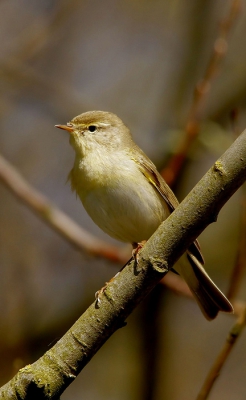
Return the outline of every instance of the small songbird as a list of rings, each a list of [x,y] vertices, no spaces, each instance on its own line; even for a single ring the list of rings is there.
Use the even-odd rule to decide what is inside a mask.
[[[140,148],[134,143],[130,131],[116,115],[108,112],[98,111],[90,111],[73,118],[67,125],[56,125],[56,127],[68,131],[70,135],[70,143],[75,151],[75,160],[73,168],[69,175],[72,189],[76,191],[85,209],[95,223],[110,236],[123,242],[130,242],[135,249],[141,241],[148,240],[158,227],[179,204],[174,194],[157,170],[155,166]],[[209,277],[203,266],[204,262],[198,242],[196,240],[175,265],[175,270],[182,275],[188,285],[205,317],[209,320],[214,319],[219,311],[233,312],[233,307],[229,301]]]

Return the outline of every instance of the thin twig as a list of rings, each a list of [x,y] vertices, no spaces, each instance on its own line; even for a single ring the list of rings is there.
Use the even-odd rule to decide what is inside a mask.
[[[113,261],[124,263],[126,261],[126,257],[121,249],[98,239],[84,230],[64,213],[55,206],[44,196],[36,190],[21,176],[17,170],[0,155],[0,179],[11,192],[41,218],[50,226],[71,243],[80,250],[86,250],[91,253],[98,256],[102,256]]]
[[[213,386],[221,371],[221,370],[225,363],[237,340],[245,327],[246,321],[246,305],[244,307],[236,323],[235,323],[230,331],[225,343],[209,372],[201,389],[196,399],[197,400],[206,400]]]
[[[194,299],[194,297],[185,281],[178,275],[176,274],[170,273],[164,277],[161,281],[160,283],[167,288],[173,292],[179,295],[190,298],[190,299]]]
[[[241,191],[241,201],[240,224],[240,228],[238,246],[234,267],[231,275],[230,284],[228,291],[227,296],[230,300],[234,299],[238,293],[239,287],[245,272],[246,262],[246,189],[244,184]],[[232,126],[233,132],[235,137],[239,136],[238,135],[238,109],[233,109],[230,116],[231,116]]]
[[[238,137],[239,133],[240,135],[239,117],[240,111],[239,113],[239,108],[235,107],[231,110],[230,115],[231,128],[234,138]]]
[[[65,112],[69,114],[69,110],[79,109],[82,107],[89,109],[92,107],[88,102],[81,105],[81,95],[74,87],[65,84],[54,77],[51,79],[46,75],[32,67],[28,61],[41,53],[51,42],[51,38],[71,15],[75,11],[78,6],[79,0],[75,0],[68,2],[60,2],[55,15],[50,16],[40,16],[18,36],[12,42],[8,44],[9,55],[4,54],[4,58],[0,59],[0,74],[4,82],[10,82],[14,89],[18,90],[27,84],[32,85],[32,89],[37,89],[42,93],[44,89],[48,89],[50,94],[57,96],[56,102],[52,102],[52,106],[56,108],[61,113]]]
[[[170,186],[174,185],[178,177],[188,153],[190,149],[191,144],[200,132],[200,123],[205,105],[208,100],[209,95],[211,91],[211,83],[217,75],[218,77],[219,67],[228,50],[228,44],[227,42],[229,34],[241,10],[241,0],[233,0],[226,19],[225,17],[220,24],[219,33],[214,43],[213,52],[207,67],[203,78],[198,82],[194,91],[193,103],[192,103],[185,129],[185,134],[182,138],[182,142],[178,146],[176,151],[166,167],[162,170],[161,174]]]
[[[37,91],[42,94],[44,90],[49,90],[49,98],[46,99],[47,102],[51,101],[53,106],[59,114],[66,113],[73,113],[75,109],[81,109],[81,94],[75,88],[60,81],[55,78],[51,79],[41,72],[38,71],[27,63],[21,62],[18,58],[10,57],[0,64],[0,77],[5,83],[9,82],[17,92],[22,88],[28,85],[32,85],[32,91],[38,90]],[[83,108],[91,109],[90,102],[83,102],[82,107]],[[52,102],[53,96],[56,95],[56,103]]]
[[[242,281],[243,276],[245,272],[246,266],[246,196],[243,192],[241,204],[240,225],[240,234],[237,253],[236,258],[235,264],[233,269],[230,281],[230,286],[227,293],[227,297],[230,299],[234,299],[238,293],[239,287]]]
[[[180,276],[172,274],[169,273],[169,274],[164,277],[161,281],[161,283],[173,292],[177,294],[178,295],[185,297],[191,300],[195,300],[193,295],[188,287],[186,283]],[[246,302],[241,301],[236,299],[231,300],[234,310],[234,314],[231,314],[231,316],[238,317],[242,314],[243,309],[246,308]]]
[[[9,56],[4,52],[4,64],[7,58],[8,59],[13,57],[19,61],[26,62],[38,55],[45,47],[49,46],[59,28],[71,17],[72,13],[78,11],[78,6],[81,6],[81,1],[77,0],[70,0],[69,2],[65,1],[61,1],[55,5],[52,11],[48,15],[40,14],[33,20],[17,35],[15,35],[14,40],[8,42],[8,52],[13,53]]]

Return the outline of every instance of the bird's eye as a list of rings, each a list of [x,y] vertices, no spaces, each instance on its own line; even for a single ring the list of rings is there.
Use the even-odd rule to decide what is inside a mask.
[[[91,126],[88,126],[88,130],[91,132],[95,132],[97,130],[97,126],[93,125],[89,125]]]

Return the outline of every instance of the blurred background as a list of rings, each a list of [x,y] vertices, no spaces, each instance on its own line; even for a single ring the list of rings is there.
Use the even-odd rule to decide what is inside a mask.
[[[91,110],[101,110],[115,112],[132,131],[135,140],[160,169],[165,167],[185,135],[194,96],[194,89],[203,78],[221,28],[221,22],[231,13],[230,9],[235,1],[226,0],[141,0],[79,0],[31,0],[1,0],[0,5],[0,40],[1,44],[0,67],[1,90],[0,95],[0,152],[19,172],[26,180],[84,228],[102,240],[120,246],[97,228],[86,214],[81,204],[66,182],[74,157],[66,132],[55,129],[54,124],[64,124],[80,113]],[[36,360],[58,340],[94,299],[94,293],[120,269],[120,264],[77,250],[42,221],[14,197],[5,186],[0,185],[0,383],[4,384],[23,366]],[[213,322],[206,321],[193,301],[175,293],[160,284],[127,321],[127,326],[114,334],[65,392],[61,399],[154,400],[158,399],[183,400],[194,400],[236,317],[221,315]],[[174,188],[178,198],[182,200],[213,163],[228,147],[246,125],[246,53],[245,46],[246,24],[246,1],[242,0],[242,6],[230,29],[227,39],[218,50],[227,51],[212,72],[213,78],[203,93],[204,100],[198,108],[199,134],[192,143]],[[242,191],[238,191],[222,210],[217,223],[207,228],[200,238],[208,273],[226,293],[237,254],[240,231]],[[210,399],[245,399],[246,347],[246,332],[241,336],[212,391]],[[242,280],[237,298],[245,301],[245,281]]]

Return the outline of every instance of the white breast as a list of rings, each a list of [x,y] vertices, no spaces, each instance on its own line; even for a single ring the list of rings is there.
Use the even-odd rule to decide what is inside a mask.
[[[133,160],[123,157],[123,160],[120,154],[115,154],[113,164],[111,159],[107,166],[103,156],[104,162],[97,162],[96,166],[93,159],[85,161],[79,166],[80,185],[76,185],[76,189],[86,210],[96,224],[104,231],[112,237],[124,242],[139,242],[143,240],[147,240],[154,232],[160,224],[170,213],[168,208],[165,202],[138,168],[137,164]]]

